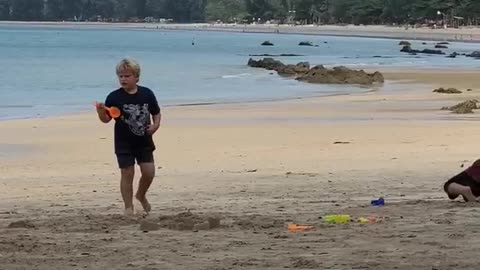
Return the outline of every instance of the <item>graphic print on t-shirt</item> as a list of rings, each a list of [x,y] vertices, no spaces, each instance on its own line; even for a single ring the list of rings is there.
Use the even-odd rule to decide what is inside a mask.
[[[144,136],[149,117],[149,107],[147,103],[142,105],[138,104],[124,104],[123,109],[124,113],[123,120],[129,127],[132,133],[138,136]]]

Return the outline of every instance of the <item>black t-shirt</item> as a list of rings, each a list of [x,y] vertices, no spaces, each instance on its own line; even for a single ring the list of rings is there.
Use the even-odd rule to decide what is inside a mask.
[[[146,129],[151,123],[151,115],[156,115],[160,113],[160,108],[153,91],[145,87],[138,86],[138,91],[134,94],[130,94],[121,88],[110,93],[107,97],[105,103],[107,107],[115,106],[121,110],[121,116],[115,120],[114,136],[115,140],[115,153],[119,154],[124,153],[133,153],[143,151],[154,151],[155,147],[152,136],[147,134]]]

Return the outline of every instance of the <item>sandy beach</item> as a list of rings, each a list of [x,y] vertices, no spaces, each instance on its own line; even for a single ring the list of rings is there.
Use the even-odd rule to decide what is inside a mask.
[[[33,27],[87,28],[109,28],[120,29],[155,30],[190,31],[206,31],[229,32],[262,33],[289,34],[314,35],[344,36],[355,37],[380,38],[423,40],[452,41],[467,42],[480,42],[480,28],[476,26],[455,28],[437,28],[435,29],[427,27],[416,28],[401,26],[369,25],[288,25],[266,24],[253,24],[249,25],[239,24],[220,24],[202,23],[182,24],[174,23],[170,24],[160,23],[118,23],[96,22],[29,22],[7,21],[0,21],[0,25],[8,26],[9,25]]]
[[[401,84],[403,90],[394,92],[374,90],[359,94],[243,104],[170,107],[163,108],[164,122],[155,137],[157,175],[148,196],[155,210],[144,219],[140,213],[135,219],[123,218],[119,184],[119,176],[113,151],[113,126],[100,123],[93,112],[71,116],[5,121],[0,122],[0,182],[2,189],[0,204],[0,269],[315,269],[477,269],[476,255],[480,248],[478,222],[480,212],[477,206],[448,200],[442,190],[443,183],[477,158],[475,143],[480,135],[479,114],[458,115],[439,109],[480,95],[480,83],[476,72],[466,72],[384,70],[388,82]],[[329,214],[349,214],[355,219],[362,217],[377,217],[377,223],[326,224],[321,218]],[[431,93],[438,86],[473,90],[456,95]],[[306,232],[288,232],[287,225],[293,223],[314,225],[314,229]],[[371,207],[370,201],[381,196],[387,201],[385,207]],[[412,87],[412,82],[421,83],[424,87]]]

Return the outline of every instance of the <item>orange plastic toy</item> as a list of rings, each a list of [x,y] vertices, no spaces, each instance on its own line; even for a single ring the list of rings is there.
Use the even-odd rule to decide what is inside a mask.
[[[314,226],[308,225],[291,224],[288,225],[288,230],[291,231],[306,231],[310,230],[314,228]]]
[[[111,107],[106,107],[105,105],[105,109],[112,118],[117,118],[121,116],[121,112],[119,108],[113,106]],[[98,102],[95,102],[95,106],[99,105],[98,104]]]

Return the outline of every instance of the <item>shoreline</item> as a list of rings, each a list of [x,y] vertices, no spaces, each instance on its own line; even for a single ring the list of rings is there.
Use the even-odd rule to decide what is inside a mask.
[[[413,28],[406,30],[405,28],[396,26],[384,26],[376,25],[360,26],[348,25],[344,26],[332,25],[304,25],[300,26],[284,25],[259,25],[211,24],[206,23],[190,24],[171,24],[149,23],[114,23],[92,22],[36,22],[14,21],[0,21],[0,26],[6,26],[10,25],[19,26],[41,27],[90,28],[149,30],[184,31],[202,31],[225,32],[247,33],[309,35],[333,36],[368,38],[396,39],[430,41],[446,41],[455,42],[476,43],[480,42],[480,27],[470,27],[441,29],[419,28]]]
[[[393,85],[400,84],[402,88],[417,87],[421,85],[424,87],[431,87],[433,89],[439,87],[459,87],[459,83],[451,84],[449,77],[460,77],[462,81],[470,81],[471,77],[475,77],[478,71],[474,69],[467,69],[455,70],[444,68],[418,68],[410,69],[394,67],[384,67],[380,69],[372,68],[353,68],[372,73],[379,70],[385,77],[385,82]],[[273,97],[261,99],[242,100],[234,101],[190,102],[161,105],[164,108],[201,107],[206,107],[265,104],[265,105],[302,100],[311,100],[350,96],[355,97],[361,96],[372,92],[376,92],[380,89],[385,90],[384,94],[389,95],[394,94],[401,95],[405,93],[392,93],[392,89],[385,88],[385,84],[379,85],[357,85],[359,91],[340,93],[313,93],[302,95],[298,95],[287,97]],[[26,116],[22,117],[6,118],[0,119],[0,122],[34,119],[53,119],[61,117],[69,117],[88,114],[92,112],[89,108],[83,110],[53,113],[49,115]],[[448,79],[435,79],[439,75],[446,75]],[[421,79],[416,79],[418,75],[424,75]],[[463,88],[472,88],[473,86],[467,86]],[[345,86],[353,86],[346,83]],[[322,83],[317,85],[321,87]],[[302,82],[308,84],[307,82]]]

